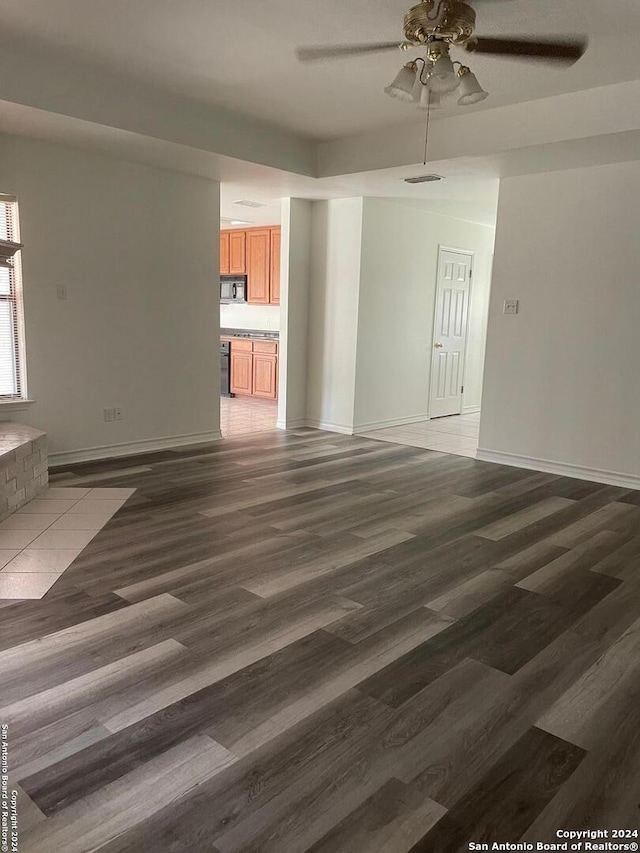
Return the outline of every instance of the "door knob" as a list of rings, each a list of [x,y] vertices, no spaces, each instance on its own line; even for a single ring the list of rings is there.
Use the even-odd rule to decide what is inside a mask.
[[[435,343],[434,346],[436,348],[443,348],[444,345],[443,344],[438,342],[439,343]]]

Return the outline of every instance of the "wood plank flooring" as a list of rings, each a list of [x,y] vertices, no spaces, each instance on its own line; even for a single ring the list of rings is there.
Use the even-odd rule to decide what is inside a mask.
[[[41,601],[0,602],[0,722],[9,726],[10,785],[18,791],[20,853],[179,853],[458,853],[472,842],[555,841],[557,829],[638,829],[640,792],[640,500],[637,492],[366,439],[302,430],[270,433],[117,461],[79,465],[53,475],[55,486],[134,486],[135,493]]]

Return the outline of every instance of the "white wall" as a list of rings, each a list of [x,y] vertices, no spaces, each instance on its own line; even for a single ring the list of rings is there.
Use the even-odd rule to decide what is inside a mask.
[[[640,486],[640,396],[638,392],[638,366],[640,362],[640,248],[637,225],[640,218],[640,162],[507,179],[501,183],[480,438],[481,449],[632,476]],[[501,314],[505,298],[520,299],[520,314],[513,316]]]
[[[49,432],[51,452],[58,453],[110,446],[96,455],[118,452],[117,445],[161,439],[192,440],[219,435],[218,276],[219,184],[208,180],[132,164],[68,148],[12,137],[0,137],[0,191],[18,195],[21,216],[29,394],[36,404],[13,417]],[[122,406],[124,417],[120,423],[103,423],[103,407]],[[56,286],[67,285],[68,301],[56,299]]]
[[[220,327],[225,328],[268,331],[279,331],[281,312],[280,306],[272,306],[241,304],[220,304]]]
[[[473,278],[471,290],[470,309],[468,319],[468,327],[467,350],[465,362],[463,403],[463,413],[477,411],[481,405],[489,308],[492,278],[493,254],[495,235],[495,228],[490,228],[491,234],[485,239],[484,246],[479,247],[474,254]],[[467,239],[472,240],[471,233]]]
[[[282,202],[281,278],[281,304],[282,332],[279,345],[279,376],[278,427],[283,428],[292,428],[306,423],[308,322],[311,279],[311,237],[312,201],[300,199],[284,198]]]
[[[474,251],[474,264],[463,401],[466,411],[480,405],[482,374],[494,236],[494,228],[440,215],[404,204],[399,200],[365,198],[363,214],[362,256],[358,325],[355,418],[356,430],[427,417],[429,409],[429,386],[438,255],[439,245]]]
[[[39,117],[35,111],[47,112],[51,118],[66,117],[76,131],[80,129],[76,120],[85,123],[83,137],[98,140],[103,128],[119,129],[118,139],[123,142],[128,134],[132,143],[135,136],[164,141],[197,150],[306,175],[314,175],[316,170],[316,145],[312,139],[283,129],[271,123],[245,115],[228,108],[149,84],[129,73],[110,70],[102,63],[71,56],[71,52],[48,48],[44,40],[18,39],[4,29],[0,34],[0,100],[32,109],[28,127],[48,127],[48,122]],[[189,152],[183,151],[180,160],[188,160]],[[216,164],[224,169],[224,161],[212,161]],[[71,127],[67,121],[65,132]]]
[[[435,214],[398,200],[359,198],[313,203],[312,234],[312,281],[310,301],[307,417],[310,424],[347,432],[427,418],[428,412],[435,290],[439,245],[470,250],[475,253],[464,404],[468,410],[480,405],[482,374],[494,231],[491,227]]]
[[[321,426],[350,433],[353,429],[354,409],[356,342],[357,335],[363,198],[312,202],[311,288],[309,307],[307,418],[310,425]]]

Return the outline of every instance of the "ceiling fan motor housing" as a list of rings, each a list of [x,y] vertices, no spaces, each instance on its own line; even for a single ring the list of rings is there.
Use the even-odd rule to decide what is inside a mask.
[[[419,4],[415,5],[405,14],[404,23],[405,38],[412,44],[421,45],[434,38],[447,41],[453,44],[461,44],[470,39],[474,32],[476,20],[475,10],[467,3],[462,0],[423,0]]]

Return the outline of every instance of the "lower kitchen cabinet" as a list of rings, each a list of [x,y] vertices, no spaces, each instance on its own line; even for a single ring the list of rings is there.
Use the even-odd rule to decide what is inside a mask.
[[[278,343],[269,341],[254,341],[242,339],[224,338],[231,341],[230,376],[230,391],[234,394],[241,396],[253,396],[265,399],[277,400],[278,392]]]
[[[261,353],[253,353],[253,396],[275,400],[277,397],[277,356]]]
[[[253,392],[253,356],[251,352],[233,351],[233,342],[232,344],[230,364],[231,368],[230,387],[231,392],[240,395],[251,395]]]

